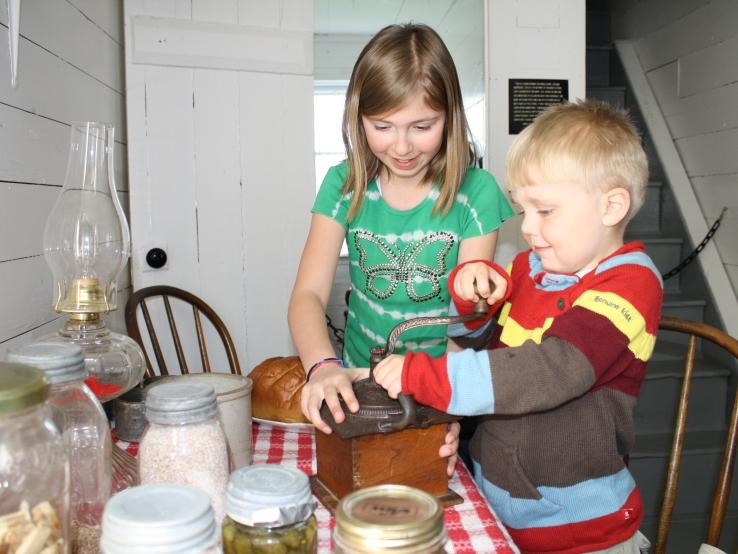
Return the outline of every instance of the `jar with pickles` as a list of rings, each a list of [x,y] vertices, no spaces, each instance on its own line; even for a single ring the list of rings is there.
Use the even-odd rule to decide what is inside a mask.
[[[230,476],[226,498],[226,517],[223,522],[223,554],[313,554],[317,552],[317,522],[314,512],[317,505],[311,494],[308,477],[301,471],[271,464],[257,464],[236,470]]]
[[[49,385],[42,370],[21,364],[0,363],[0,553],[43,552],[51,554],[67,554],[69,550],[69,465],[60,433],[52,421],[46,402],[49,392]]]

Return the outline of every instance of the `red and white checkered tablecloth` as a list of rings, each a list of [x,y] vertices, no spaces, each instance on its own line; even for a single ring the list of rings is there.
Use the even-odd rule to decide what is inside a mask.
[[[448,486],[463,498],[463,503],[445,509],[444,517],[449,537],[446,551],[450,554],[506,554],[519,552],[504,528],[485,500],[465,466],[460,462]],[[253,459],[254,463],[272,463],[300,469],[309,475],[316,473],[315,444],[313,432],[298,428],[280,427],[253,423],[253,438],[254,444]],[[318,553],[329,553],[333,550],[331,538],[334,520],[330,513],[322,504],[318,503],[316,514],[319,526],[318,535]],[[138,444],[116,440],[117,445],[135,456],[138,449]]]

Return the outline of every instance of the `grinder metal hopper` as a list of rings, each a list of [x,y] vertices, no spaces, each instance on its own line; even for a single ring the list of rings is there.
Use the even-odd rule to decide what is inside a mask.
[[[438,317],[423,317],[407,320],[399,324],[391,331],[385,348],[375,346],[370,353],[370,376],[353,384],[353,389],[360,406],[359,411],[352,414],[341,398],[341,406],[346,416],[345,422],[337,424],[325,403],[321,408],[321,418],[342,438],[351,438],[368,434],[393,432],[408,428],[425,428],[438,423],[455,421],[459,418],[416,403],[411,396],[400,394],[396,400],[389,397],[386,391],[375,382],[373,371],[375,366],[383,359],[394,352],[399,336],[406,331],[420,326],[461,323],[485,316],[488,308],[487,301],[483,299],[476,303],[474,313],[465,315]]]

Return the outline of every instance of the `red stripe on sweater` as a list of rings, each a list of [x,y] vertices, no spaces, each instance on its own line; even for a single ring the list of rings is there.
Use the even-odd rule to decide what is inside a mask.
[[[402,374],[402,393],[413,395],[416,401],[445,412],[451,399],[451,387],[447,371],[447,355],[445,354],[439,358],[431,358],[427,353],[421,352],[415,353],[408,351],[405,356]]]
[[[645,362],[638,360],[628,348],[629,339],[607,318],[577,306],[556,319],[544,335],[555,336],[569,342],[585,355],[594,369],[596,382],[592,389],[609,387],[637,397],[645,374]],[[580,331],[584,328],[588,329],[586,336]]]
[[[636,487],[619,511],[612,514],[581,522],[557,526],[521,529],[508,528],[510,535],[523,554],[578,554],[606,549],[629,539],[638,529],[643,518],[643,506],[640,491]]]
[[[659,313],[661,302],[654,299],[663,294],[662,287],[657,278],[649,268],[634,264],[627,264],[611,271],[605,271],[599,274],[592,272],[584,276],[581,281],[562,291],[550,291],[537,289],[532,279],[528,276],[530,269],[528,262],[529,251],[518,255],[513,262],[511,272],[515,277],[513,311],[510,316],[525,329],[535,329],[543,324],[544,314],[551,315],[569,308],[584,291],[591,290],[601,291],[603,295],[613,293],[627,300],[645,319],[647,332],[655,335],[658,329]],[[626,245],[610,257],[642,250],[634,245]],[[522,283],[524,290],[519,289]]]

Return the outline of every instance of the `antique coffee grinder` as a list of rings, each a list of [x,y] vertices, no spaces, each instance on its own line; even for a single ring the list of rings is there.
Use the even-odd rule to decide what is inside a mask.
[[[394,352],[398,337],[407,330],[422,326],[466,322],[486,315],[488,306],[483,298],[476,304],[474,313],[460,316],[414,318],[398,324],[389,335],[386,348],[374,347],[370,354],[370,377],[353,384],[353,389],[360,406],[358,413],[351,413],[341,399],[346,420],[337,425],[325,403],[321,408],[321,416],[334,432],[330,434],[316,432],[317,475],[312,479],[313,492],[332,512],[342,497],[355,490],[369,486],[383,484],[400,484],[415,487],[434,495],[446,506],[460,503],[462,498],[448,487],[447,460],[437,454],[444,441],[449,423],[460,418],[416,403],[411,396],[400,394],[395,401],[374,379],[373,370],[377,363]]]

